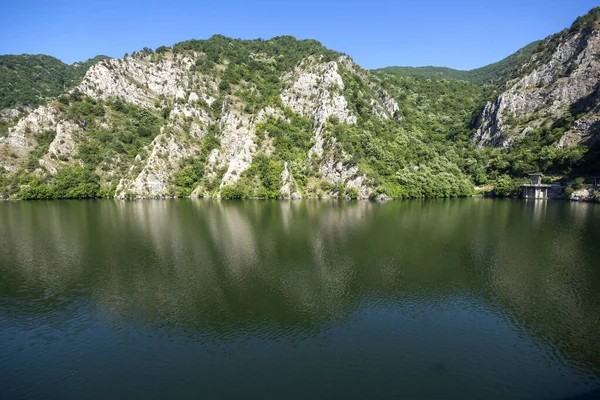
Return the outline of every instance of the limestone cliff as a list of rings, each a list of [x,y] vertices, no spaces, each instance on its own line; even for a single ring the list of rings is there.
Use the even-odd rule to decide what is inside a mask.
[[[15,174],[26,169],[41,179],[52,179],[61,169],[82,166],[93,168],[104,194],[120,198],[160,198],[187,195],[219,197],[222,189],[236,185],[243,176],[246,182],[254,178],[257,186],[268,186],[263,169],[257,176],[253,169],[255,156],[276,159],[271,167],[278,171],[277,190],[280,197],[294,199],[312,195],[305,191],[308,177],[314,185],[323,182],[318,191],[323,197],[355,190],[359,198],[368,198],[376,193],[367,176],[340,146],[331,131],[332,126],[357,126],[357,116],[351,107],[342,73],[364,83],[365,91],[358,94],[370,105],[375,122],[396,118],[398,103],[348,57],[324,50],[307,54],[285,69],[280,68],[281,60],[260,52],[251,52],[248,60],[274,76],[266,84],[261,76],[234,80],[230,75],[239,73],[239,61],[200,50],[181,50],[176,47],[164,51],[135,53],[122,59],[106,59],[92,66],[79,85],[55,101],[21,114],[5,111],[5,120],[18,120],[0,140],[0,167],[4,174]],[[258,137],[256,130],[273,121],[279,121],[292,129],[291,116],[305,124],[297,133],[308,147],[294,152],[293,156],[275,148],[284,138],[274,138],[267,129]],[[153,121],[151,132],[140,133],[141,138],[131,137],[128,132],[142,132],[136,119],[139,115]],[[52,141],[46,143],[38,136],[45,132]],[[265,92],[274,90],[276,94],[267,98]],[[108,142],[108,149],[97,150]],[[294,178],[298,174],[302,175],[301,182]]]
[[[591,144],[598,139],[598,92],[600,80],[600,25],[598,19],[599,12],[596,8],[589,14],[581,18],[569,29],[548,38],[541,44],[530,60],[518,72],[518,76],[507,83],[502,93],[495,99],[487,103],[478,120],[477,130],[473,139],[478,146],[506,147],[535,129],[543,127],[567,129],[563,136],[558,139],[556,146],[560,147],[573,146],[579,144]]]

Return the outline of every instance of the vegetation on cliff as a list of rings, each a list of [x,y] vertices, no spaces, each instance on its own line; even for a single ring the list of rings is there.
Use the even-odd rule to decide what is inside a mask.
[[[123,197],[219,196],[223,198],[340,197],[367,197],[410,198],[466,196],[473,194],[475,186],[495,186],[497,195],[513,195],[526,174],[537,171],[556,176],[594,175],[600,172],[600,148],[596,145],[557,146],[557,141],[573,128],[577,120],[599,109],[598,96],[591,94],[573,104],[556,119],[532,126],[507,146],[481,147],[473,138],[484,108],[518,78],[545,62],[559,43],[574,31],[587,34],[596,28],[598,8],[575,22],[572,27],[540,43],[532,43],[501,62],[472,71],[408,71],[400,69],[373,72],[362,70],[347,57],[323,47],[319,42],[286,36],[265,40],[239,40],[217,35],[207,40],[192,40],[153,50],[145,48],[121,60],[104,61],[74,89],[94,60],[84,65],[67,66],[46,56],[0,56],[0,80],[3,106],[44,104],[48,98],[56,98],[46,119],[27,125],[3,119],[0,133],[0,196],[25,199]],[[47,66],[44,73],[28,75],[42,63]],[[532,118],[509,122],[528,124]],[[54,122],[43,129],[35,124],[48,124],[47,119]]]

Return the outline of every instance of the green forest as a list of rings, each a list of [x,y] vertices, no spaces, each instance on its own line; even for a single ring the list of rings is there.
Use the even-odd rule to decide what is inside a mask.
[[[83,62],[68,65],[53,57],[45,55],[25,55],[0,55],[0,109],[22,106],[35,107],[61,95],[64,91],[73,87],[79,83],[89,68],[94,64],[108,57],[98,56]]]
[[[476,85],[499,85],[509,78],[514,77],[520,67],[530,59],[532,55],[542,47],[543,41],[536,41],[531,43],[500,61],[486,66],[470,70],[459,70],[443,67],[428,66],[422,67],[411,67],[393,66],[377,69],[378,72],[384,72],[400,76],[411,77],[420,80],[428,79],[437,80],[458,80],[467,82]]]

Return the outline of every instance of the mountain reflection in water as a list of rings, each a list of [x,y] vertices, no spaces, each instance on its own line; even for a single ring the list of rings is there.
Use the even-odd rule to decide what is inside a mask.
[[[267,395],[290,398],[373,397],[436,398],[565,398],[592,393],[600,386],[600,206],[555,202],[466,199],[456,200],[388,202],[284,201],[96,201],[18,202],[0,204],[0,358],[0,398],[37,397],[41,398],[206,396],[212,397],[255,397]]]

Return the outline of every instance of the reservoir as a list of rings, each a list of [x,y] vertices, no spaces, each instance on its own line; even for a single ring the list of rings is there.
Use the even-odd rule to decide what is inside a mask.
[[[360,201],[207,201],[201,200],[0,202],[0,399],[164,398],[331,399],[399,398],[414,399],[583,399],[600,397],[600,205],[532,200],[459,199],[444,200],[376,202]]]

